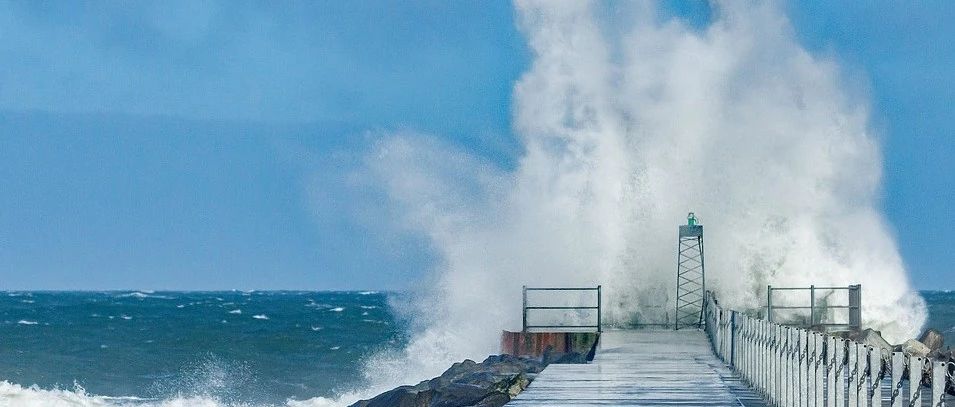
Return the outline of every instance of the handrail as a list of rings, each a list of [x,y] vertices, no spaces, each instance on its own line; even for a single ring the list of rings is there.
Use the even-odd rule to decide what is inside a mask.
[[[782,407],[796,406],[801,407],[883,407],[923,406],[944,407],[946,402],[952,402],[955,383],[951,373],[955,366],[949,362],[935,361],[869,345],[826,333],[788,326],[749,316],[741,312],[721,308],[712,292],[707,291],[704,309],[704,328],[715,354],[732,368],[773,406]]]
[[[531,287],[523,286],[523,313],[522,331],[527,333],[529,329],[585,329],[594,328],[598,332],[602,332],[601,317],[602,312],[601,295],[601,285],[594,287]],[[528,305],[528,291],[594,291],[596,294],[596,304],[593,306],[560,306]],[[528,324],[528,311],[535,310],[596,310],[596,321],[594,325],[572,325],[566,324],[534,325]]]
[[[843,327],[852,330],[859,330],[861,326],[861,284],[837,287],[833,286],[819,286],[811,285],[807,287],[775,287],[771,285],[767,285],[766,312],[766,320],[774,321],[774,310],[809,310],[809,326]],[[774,291],[809,291],[809,306],[782,306],[774,305],[773,296]],[[848,294],[848,305],[816,305],[816,294],[817,290],[830,291],[845,290]],[[818,319],[817,309],[826,312],[837,309],[848,309],[848,321],[844,323],[817,323]]]

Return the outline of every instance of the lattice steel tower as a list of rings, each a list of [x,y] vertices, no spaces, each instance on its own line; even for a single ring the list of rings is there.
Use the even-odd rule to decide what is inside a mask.
[[[679,226],[676,309],[674,328],[679,329],[683,327],[690,327],[699,328],[703,321],[703,307],[705,287],[703,236],[703,226],[697,223],[695,215],[691,211],[688,215],[687,225]]]

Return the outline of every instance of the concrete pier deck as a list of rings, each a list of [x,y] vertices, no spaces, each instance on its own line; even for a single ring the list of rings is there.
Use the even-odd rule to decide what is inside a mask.
[[[704,332],[692,330],[629,330],[603,332],[600,341],[600,346],[592,363],[580,364],[550,365],[535,379],[527,389],[510,402],[507,406],[710,406],[766,406],[766,403],[713,354]]]

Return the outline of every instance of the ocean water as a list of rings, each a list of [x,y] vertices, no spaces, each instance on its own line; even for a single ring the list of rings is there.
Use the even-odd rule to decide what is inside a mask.
[[[363,387],[362,359],[376,352],[402,348],[407,342],[407,326],[394,317],[388,305],[391,294],[371,292],[0,292],[0,406],[253,406],[288,405],[289,401],[328,397]],[[929,307],[929,326],[940,330],[955,343],[955,293],[948,291],[923,292]]]
[[[109,405],[174,404],[233,405],[285,405],[287,401],[329,396],[362,386],[361,359],[377,351],[403,347],[405,328],[394,318],[387,304],[388,294],[373,292],[150,292],[0,292],[0,405],[47,405],[63,398],[63,405]]]
[[[944,334],[947,338],[946,343],[948,346],[955,347],[955,291],[951,290],[943,291],[922,291],[921,294],[925,298],[928,309],[928,320],[926,326],[928,328],[935,328]]]

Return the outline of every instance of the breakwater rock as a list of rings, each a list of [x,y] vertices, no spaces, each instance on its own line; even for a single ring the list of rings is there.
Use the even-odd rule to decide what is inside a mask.
[[[381,394],[369,400],[362,400],[349,407],[499,407],[504,405],[528,386],[537,374],[541,372],[548,363],[586,363],[586,355],[569,353],[555,356],[550,360],[505,355],[493,355],[479,363],[469,360],[454,364],[439,377],[423,381],[413,386],[401,386]]]

